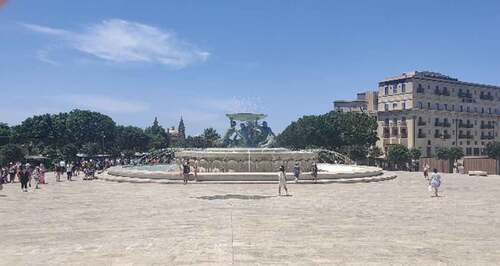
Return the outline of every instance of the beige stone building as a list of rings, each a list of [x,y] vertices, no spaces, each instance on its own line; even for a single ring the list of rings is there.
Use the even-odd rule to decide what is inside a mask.
[[[378,100],[377,91],[365,91],[367,92],[358,93],[356,100],[342,100],[334,101],[334,110],[341,112],[366,112],[374,115],[377,111],[378,105]]]
[[[414,71],[386,79],[379,82],[378,105],[378,132],[379,140],[377,144],[385,152],[390,145],[397,144],[402,144],[410,148],[419,148],[425,157],[433,156],[437,148],[454,146],[462,148],[466,156],[473,156],[484,155],[484,148],[488,142],[499,141],[498,126],[500,118],[500,87],[460,81],[454,78],[433,72],[420,72]]]

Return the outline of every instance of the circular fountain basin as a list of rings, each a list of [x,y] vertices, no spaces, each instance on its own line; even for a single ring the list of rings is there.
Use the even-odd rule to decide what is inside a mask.
[[[176,181],[181,181],[183,178],[176,164],[171,165],[138,166],[126,167],[113,167],[107,170],[107,174],[114,176],[138,179]],[[366,166],[328,164],[327,164],[318,164],[319,171],[318,176],[319,180],[351,179],[371,177],[382,175],[383,171],[379,168]],[[277,171],[273,172],[201,172],[197,174],[196,181],[218,181],[222,182],[226,181],[235,182],[243,181],[262,182],[277,182]],[[302,172],[300,176],[300,180],[314,180],[310,172]],[[287,171],[287,176],[289,180],[293,180],[293,174]],[[194,174],[191,179],[195,179]]]
[[[299,163],[302,171],[310,171],[313,163],[317,161],[318,157],[317,153],[308,151],[293,151],[282,148],[211,148],[200,150],[187,150],[176,152],[177,164],[179,166],[188,159],[191,166],[197,165],[199,173],[224,173],[241,172],[252,173],[275,172],[283,165],[287,171],[292,171],[295,163]]]

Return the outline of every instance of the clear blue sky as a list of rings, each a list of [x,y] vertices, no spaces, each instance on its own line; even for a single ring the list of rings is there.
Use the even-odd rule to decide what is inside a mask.
[[[0,8],[0,90],[1,94],[0,121],[15,124],[34,114],[67,111],[77,107],[99,111],[111,116],[120,124],[147,127],[156,115],[163,126],[177,125],[179,117],[183,114],[189,134],[198,134],[204,127],[213,126],[221,132],[228,123],[224,115],[228,112],[253,111],[267,113],[270,125],[278,132],[302,115],[324,113],[331,110],[333,100],[353,98],[358,91],[375,89],[380,79],[412,70],[429,70],[451,75],[462,80],[500,85],[500,1],[236,1],[161,1],[91,0],[79,1],[57,0],[33,1],[10,0]]]

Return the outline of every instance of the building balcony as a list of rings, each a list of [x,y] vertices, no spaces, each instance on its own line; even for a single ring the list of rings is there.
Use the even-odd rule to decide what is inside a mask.
[[[434,94],[440,96],[450,96],[450,92],[447,90],[439,91],[441,90],[434,90]]]
[[[417,136],[417,138],[426,138],[426,134],[424,133],[418,133]]]
[[[472,93],[468,92],[458,92],[458,97],[461,98],[470,98],[468,99],[472,98]]]
[[[450,139],[451,137],[451,135],[447,133],[443,134],[442,133],[442,138],[445,139]]]
[[[459,123],[458,127],[461,128],[473,128],[473,124],[471,123]]]
[[[427,123],[424,121],[418,121],[417,124],[419,126],[426,126]]]
[[[490,135],[481,135],[481,140],[491,140],[495,138],[494,136]]]
[[[488,100],[493,101],[494,99],[494,97],[490,94],[491,95],[486,94],[480,95],[479,99],[480,98],[482,100]]]
[[[434,138],[442,138],[443,135],[439,133],[435,133],[434,136]]]
[[[473,139],[473,135],[471,134],[459,134],[458,138],[461,139]]]
[[[494,125],[492,124],[482,124],[480,128],[483,129],[494,129]]]

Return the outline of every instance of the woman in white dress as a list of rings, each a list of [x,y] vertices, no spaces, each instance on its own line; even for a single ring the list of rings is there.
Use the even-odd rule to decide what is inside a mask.
[[[285,167],[282,165],[279,170],[278,176],[279,180],[279,196],[281,196],[281,189],[283,188],[285,191],[287,196],[288,196],[288,192],[286,184],[286,178]]]
[[[439,174],[438,173],[437,169],[433,169],[433,172],[431,176],[430,185],[431,187],[434,192],[434,196],[437,197],[438,197],[438,188],[440,187],[441,183],[441,178]]]

